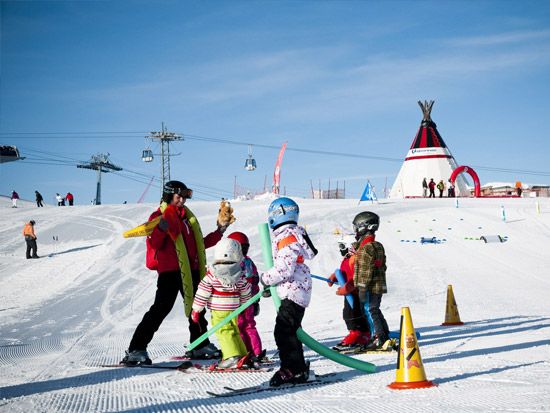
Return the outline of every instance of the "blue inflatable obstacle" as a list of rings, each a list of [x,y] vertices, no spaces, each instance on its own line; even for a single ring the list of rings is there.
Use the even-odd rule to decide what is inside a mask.
[[[430,243],[431,244],[439,244],[447,241],[445,240],[447,239],[439,239],[436,237],[421,237],[420,242],[422,244]]]

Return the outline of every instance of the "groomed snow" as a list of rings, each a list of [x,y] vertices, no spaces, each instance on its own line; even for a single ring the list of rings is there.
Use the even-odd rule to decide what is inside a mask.
[[[155,205],[82,206],[37,208],[24,201],[18,209],[12,209],[8,200],[0,199],[0,251],[0,411],[18,412],[209,411],[313,412],[488,411],[550,411],[550,274],[550,199],[540,199],[541,214],[537,214],[534,199],[461,199],[458,210],[451,199],[386,201],[358,206],[356,200],[301,200],[302,220],[321,254],[310,264],[313,273],[326,276],[339,265],[338,236],[333,234],[335,228],[351,229],[349,224],[356,213],[369,208],[383,217],[378,239],[383,242],[387,250],[389,295],[384,296],[382,308],[392,330],[398,329],[401,306],[410,306],[415,326],[422,335],[420,348],[428,378],[440,384],[434,389],[394,392],[385,386],[395,380],[395,355],[361,356],[379,367],[372,376],[338,365],[307,350],[306,355],[317,373],[337,372],[341,381],[330,385],[222,399],[208,397],[206,390],[221,391],[223,386],[242,387],[267,381],[272,373],[195,374],[149,369],[106,369],[98,366],[120,360],[135,328],[154,298],[156,274],[144,268],[144,239],[122,239],[121,232],[145,221]],[[315,281],[312,303],[304,318],[303,329],[327,346],[334,345],[346,332],[341,316],[343,299],[320,281]],[[156,363],[182,353],[189,338],[180,298],[148,348]],[[246,232],[252,240],[251,257],[263,268],[257,226],[265,220],[268,199],[233,203],[238,222],[230,229]],[[270,354],[275,350],[272,334],[275,314],[272,302],[263,299],[258,320],[260,334]],[[464,327],[443,327],[446,285],[452,283]],[[40,260],[26,260],[21,227],[30,219],[36,220]],[[214,229],[218,202],[192,202],[190,206],[199,218],[205,233]],[[486,244],[469,238],[496,234],[509,237],[507,242]],[[423,235],[447,240],[439,245],[406,242],[420,239]],[[502,222],[500,205],[505,205],[507,222]]]

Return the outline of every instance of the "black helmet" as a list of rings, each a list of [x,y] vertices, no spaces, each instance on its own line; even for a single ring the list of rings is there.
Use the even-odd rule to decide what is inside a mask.
[[[361,237],[369,233],[373,233],[378,230],[380,221],[379,215],[369,211],[365,211],[357,214],[353,221],[353,226],[356,236]]]
[[[34,220],[30,220],[30,224],[34,226],[35,225],[35,221]]]
[[[191,198],[193,191],[187,187],[184,183],[178,181],[170,180],[172,181],[167,181],[164,185],[163,189],[163,193],[162,200],[168,203],[172,201],[173,194],[177,194],[182,196],[186,198]]]

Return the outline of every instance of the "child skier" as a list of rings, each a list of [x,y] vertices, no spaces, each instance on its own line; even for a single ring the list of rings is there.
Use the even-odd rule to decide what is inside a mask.
[[[260,363],[265,360],[265,350],[262,350],[262,343],[256,327],[255,317],[259,314],[259,302],[249,307],[242,313],[238,317],[238,326],[241,337],[249,354],[251,354],[251,361],[254,363]],[[247,256],[250,245],[248,237],[243,232],[232,232],[227,238],[235,240],[241,245],[243,257],[241,265],[243,276],[251,286],[251,292],[252,296],[258,293],[259,289],[259,276],[256,266],[250,257]]]
[[[272,202],[268,210],[269,220],[269,225],[273,232],[272,248],[274,259],[274,264],[273,268],[262,274],[262,280],[265,285],[277,286],[277,292],[281,300],[274,330],[275,341],[280,355],[281,367],[270,380],[270,385],[275,387],[288,383],[302,383],[307,381],[309,377],[309,364],[305,362],[302,345],[297,336],[297,331],[301,324],[304,315],[305,309],[309,304],[311,296],[312,282],[309,269],[304,263],[304,259],[312,259],[317,253],[305,230],[297,224],[299,216],[299,207],[292,199],[284,197]]]
[[[191,317],[194,323],[198,323],[200,314],[206,306],[211,310],[212,324],[216,325],[234,310],[251,298],[249,284],[242,276],[241,264],[243,257],[240,244],[233,239],[226,238],[219,241],[215,248],[214,255],[214,263],[199,285],[194,299]],[[239,332],[236,319],[232,320],[219,329],[216,333],[222,352],[222,360],[216,368],[223,369],[240,368],[247,360],[247,351]]]
[[[363,307],[353,280],[354,276],[355,250],[355,245],[351,245],[348,249],[344,243],[340,243],[339,246],[343,259],[340,266],[340,270],[343,274],[346,280],[345,284],[337,289],[336,294],[344,296],[349,293],[353,298],[353,306],[351,306],[346,297],[344,301],[343,318],[346,324],[349,334],[340,341],[333,349],[337,351],[349,351],[365,345],[369,343],[371,335],[369,329],[369,325],[365,315]],[[329,284],[330,288],[337,280],[334,273],[328,278],[332,281]]]
[[[380,309],[382,295],[387,293],[386,278],[386,258],[383,245],[375,240],[375,233],[378,229],[380,220],[378,215],[372,212],[367,211],[359,213],[354,219],[353,226],[357,242],[354,269],[353,285],[358,289],[358,295],[364,307],[365,314],[369,323],[372,336],[371,341],[362,349],[367,350],[381,350],[385,348],[389,339],[389,329],[386,321]]]

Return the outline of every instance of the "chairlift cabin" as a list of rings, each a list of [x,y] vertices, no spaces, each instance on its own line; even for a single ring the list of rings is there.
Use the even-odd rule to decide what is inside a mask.
[[[245,161],[245,163],[244,168],[248,171],[254,171],[257,167],[256,161],[253,157],[252,151],[252,147],[253,146],[249,145],[248,150],[248,157]]]
[[[16,146],[0,146],[0,163],[4,163],[14,161],[25,159],[24,157],[21,157],[19,151]]]
[[[146,149],[142,151],[142,160],[145,162],[152,162],[154,158],[153,153],[151,149]]]

